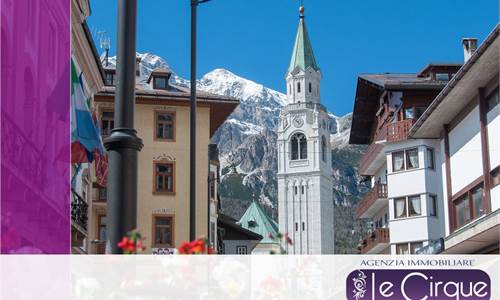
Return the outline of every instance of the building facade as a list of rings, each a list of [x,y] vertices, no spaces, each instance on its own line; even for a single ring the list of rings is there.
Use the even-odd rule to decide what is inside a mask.
[[[278,152],[278,194],[279,226],[280,232],[288,234],[293,241],[292,245],[287,244],[285,250],[290,254],[334,254],[334,221],[333,180],[332,175],[329,124],[331,120],[325,108],[320,102],[320,89],[321,73],[314,56],[304,19],[303,8],[301,8],[300,18],[291,60],[286,76],[288,105],[282,110],[278,132],[277,146]]]
[[[356,213],[358,217],[370,220],[371,233],[361,241],[360,252],[366,254],[408,254],[445,252],[450,253],[469,253],[498,251],[498,219],[494,212],[494,200],[488,195],[495,177],[497,164],[482,165],[488,160],[482,152],[498,157],[498,148],[493,140],[484,143],[492,144],[493,148],[484,148],[482,140],[486,141],[480,125],[484,123],[484,127],[497,132],[494,108],[480,114],[479,88],[484,88],[484,103],[498,101],[485,99],[495,99],[495,79],[498,91],[498,50],[497,57],[481,58],[492,66],[481,74],[482,81],[471,79],[478,87],[462,85],[458,88],[452,89],[464,79],[462,74],[471,68],[472,61],[468,61],[462,66],[458,64],[430,64],[417,74],[381,74],[359,75],[350,140],[351,144],[369,144],[367,150],[360,162],[359,173],[370,180],[371,190],[359,201]],[[484,249],[454,246],[455,250],[445,250],[452,248],[453,232],[463,230],[464,225],[474,227],[472,220],[491,215],[486,235],[480,237],[486,240]],[[481,53],[473,53],[476,48],[473,40],[465,39],[465,58],[476,57]],[[434,112],[450,89],[455,93],[453,98],[448,98],[447,111]],[[493,43],[491,35],[480,49]],[[477,229],[472,231],[478,234],[486,228]]]
[[[467,254],[471,253],[486,254],[499,254],[500,226],[500,142],[498,138],[500,131],[499,80],[500,43],[498,38],[500,28],[498,24],[478,49],[476,39],[463,39],[465,64],[431,104],[429,108],[410,130],[410,136],[414,139],[424,138],[433,139],[439,159],[437,166],[440,172],[436,185],[440,185],[442,192],[441,204],[443,213],[442,218],[442,238],[436,247],[423,248],[421,253]]]
[[[104,71],[101,65],[97,50],[86,22],[86,18],[90,15],[90,4],[88,0],[73,0],[71,8],[71,57],[76,73],[79,74],[85,94],[88,98],[90,103],[92,103],[94,94],[98,92],[104,85]],[[88,237],[88,221],[92,216],[92,212],[89,208],[92,201],[93,163],[87,163],[72,164],[71,173],[71,235],[72,253],[84,254],[88,252],[91,246],[90,240]]]
[[[146,253],[161,254],[171,253],[183,242],[189,240],[189,132],[190,96],[188,88],[172,85],[170,81],[171,71],[166,69],[158,69],[149,74],[141,74],[138,59],[136,82],[135,128],[144,144],[138,158],[138,184],[137,229],[145,239]],[[218,128],[237,106],[239,102],[233,98],[213,95],[199,91],[197,95],[197,154],[196,236],[208,238],[213,247],[217,245],[217,184],[219,173],[217,149],[210,145],[210,139]],[[98,184],[94,184],[92,208],[94,218],[89,223],[90,233],[94,242],[93,253],[103,253],[106,236],[106,187]],[[114,69],[106,68],[106,86],[95,97],[95,106],[100,118],[102,134],[105,138],[113,128],[114,90]]]

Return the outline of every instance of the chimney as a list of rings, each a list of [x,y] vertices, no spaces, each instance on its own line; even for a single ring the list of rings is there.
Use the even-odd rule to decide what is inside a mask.
[[[462,41],[464,52],[464,62],[467,62],[476,50],[477,48],[477,38],[463,38]]]

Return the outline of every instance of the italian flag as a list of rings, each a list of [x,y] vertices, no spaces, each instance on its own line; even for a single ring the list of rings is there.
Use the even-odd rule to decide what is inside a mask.
[[[92,162],[96,154],[103,155],[105,152],[100,135],[100,131],[96,117],[92,115],[90,108],[90,98],[86,96],[84,85],[84,78],[82,72],[78,70],[72,58],[71,63],[71,159],[72,163],[77,163]]]

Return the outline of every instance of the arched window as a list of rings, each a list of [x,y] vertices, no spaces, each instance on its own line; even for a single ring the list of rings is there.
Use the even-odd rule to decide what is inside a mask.
[[[297,93],[300,93],[301,91],[301,86],[299,81],[297,84]]]
[[[312,91],[312,85],[310,81],[308,84],[309,93],[313,92]]]
[[[304,134],[302,133],[297,133],[292,136],[290,143],[291,143],[291,160],[307,159],[307,140]]]
[[[322,160],[325,162],[327,161],[327,155],[326,157],[327,153],[326,140],[324,136],[322,136],[321,143]]]

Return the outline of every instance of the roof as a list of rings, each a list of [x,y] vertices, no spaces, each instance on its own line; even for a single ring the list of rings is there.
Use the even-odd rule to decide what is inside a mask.
[[[444,124],[448,124],[470,101],[477,93],[477,88],[485,86],[491,80],[495,73],[499,74],[499,46],[498,37],[500,30],[500,25],[498,23],[481,45],[458,71],[456,74],[436,97],[422,115],[415,123],[409,131],[409,136],[416,138],[438,138]]]
[[[441,81],[433,80],[427,77],[420,77],[419,74],[403,73],[384,73],[380,74],[362,74],[358,77],[378,86],[383,89],[389,90],[402,89],[441,89],[446,85],[446,81]]]
[[[172,106],[190,106],[190,88],[173,84],[169,84],[169,90],[157,89],[153,89],[143,81],[139,81],[136,85],[135,93],[136,97],[136,103],[141,104],[174,105]],[[197,90],[197,106],[210,107],[210,135],[211,137],[239,104],[239,100],[233,97],[217,95],[210,93]],[[115,86],[104,86],[95,96],[94,102],[114,102]]]
[[[237,224],[236,220],[233,218],[227,215],[219,213],[217,221],[218,223],[218,227],[224,228],[226,231],[226,236],[236,236],[233,234],[229,234],[228,230],[233,230],[236,235],[242,236],[249,240],[262,240],[262,236]]]
[[[311,44],[304,19],[304,16],[301,16],[297,32],[294,46],[290,63],[288,70],[290,73],[297,68],[299,68],[305,71],[308,67],[312,67],[314,70],[319,71],[319,68],[316,62]]]
[[[86,37],[90,45],[94,59],[98,69],[101,76],[102,81],[105,82],[105,75],[96,46],[89,28],[88,27],[86,20],[84,20],[82,24],[82,27]]]
[[[262,236],[261,243],[276,243],[273,239],[268,236],[271,234],[276,237],[279,231],[277,223],[273,220],[265,213],[261,207],[256,201],[252,201],[251,205],[249,206],[244,214],[238,222],[241,226],[258,234]]]
[[[367,144],[371,142],[372,127],[376,122],[376,114],[379,108],[379,99],[384,91],[420,91],[433,93],[432,98],[442,89],[445,87],[448,82],[440,80],[434,80],[432,76],[421,76],[430,70],[448,70],[450,71],[458,69],[457,64],[431,63],[418,73],[390,73],[368,74],[362,74],[358,76],[351,128],[349,142],[351,144]]]

